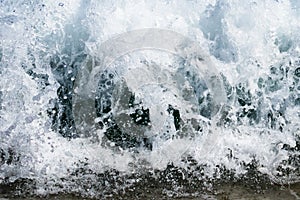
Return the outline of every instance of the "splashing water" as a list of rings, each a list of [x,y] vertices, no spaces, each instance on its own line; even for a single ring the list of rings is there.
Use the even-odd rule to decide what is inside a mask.
[[[211,0],[178,2],[174,1],[95,1],[91,0],[39,1],[5,1],[0,1],[0,77],[0,185],[18,184],[13,194],[24,195],[28,193],[38,195],[72,193],[88,197],[102,198],[140,188],[160,188],[163,194],[173,196],[186,196],[212,189],[216,182],[245,180],[249,185],[264,185],[268,183],[289,183],[299,181],[300,115],[300,41],[299,28],[300,6],[297,0],[283,1],[215,1]],[[186,57],[156,48],[141,49],[120,54],[108,66],[97,68],[103,61],[101,52],[110,53],[111,49],[105,49],[102,45],[123,34],[135,30],[144,30],[149,28],[171,31],[183,36],[201,47],[201,61],[208,69],[200,68]],[[161,46],[170,38],[161,38]],[[91,73],[94,85],[89,85]],[[215,68],[214,79],[209,76]],[[118,51],[119,42],[114,47]]]

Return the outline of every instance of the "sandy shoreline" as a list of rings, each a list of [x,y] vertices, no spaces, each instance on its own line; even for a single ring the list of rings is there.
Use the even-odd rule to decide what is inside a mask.
[[[257,192],[252,189],[236,184],[227,184],[221,185],[216,188],[214,192],[209,192],[206,194],[202,194],[184,197],[168,197],[164,195],[157,193],[157,191],[153,190],[138,196],[132,192],[121,195],[116,195],[106,199],[143,199],[147,200],[156,199],[169,199],[192,200],[212,199],[221,200],[283,200],[296,200],[300,199],[300,183],[296,183],[294,184],[282,186],[278,185],[274,185],[268,189],[263,191]],[[12,199],[16,200],[18,199],[22,200],[24,199],[35,200],[46,199],[55,200],[59,199],[68,200],[76,200],[83,199],[90,200],[94,198],[85,198],[70,194],[64,194],[50,195],[46,197],[15,197],[8,195],[0,194],[0,200],[7,200]]]

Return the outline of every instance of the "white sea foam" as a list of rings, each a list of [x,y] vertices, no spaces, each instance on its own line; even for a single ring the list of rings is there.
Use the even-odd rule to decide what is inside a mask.
[[[227,168],[235,170],[237,174],[246,173],[241,162],[250,163],[254,158],[260,162],[258,170],[276,181],[290,180],[278,176],[277,167],[292,154],[282,148],[285,144],[295,148],[296,138],[300,134],[299,107],[295,102],[300,94],[298,79],[294,74],[295,69],[300,66],[299,27],[300,5],[296,0],[286,1],[267,0],[263,1],[215,1],[211,0],[177,1],[79,1],[58,1],[29,2],[23,1],[0,1],[0,35],[1,39],[0,66],[0,150],[6,152],[0,163],[0,184],[7,176],[11,182],[19,178],[35,179],[40,184],[37,193],[44,193],[43,184],[49,180],[63,183],[60,178],[70,178],[80,162],[87,163],[88,168],[99,174],[111,168],[129,174],[137,170],[131,165],[138,166],[142,159],[149,168],[164,170],[168,163],[185,168],[187,164],[182,162],[182,156],[190,155],[200,164],[206,165],[207,176],[212,177],[216,165],[223,165]],[[80,48],[79,42],[85,44],[85,50],[71,50],[77,54],[84,53],[97,58],[100,45],[117,34],[144,28],[157,28],[175,31],[195,41],[210,58],[219,72],[223,74],[228,84],[232,86],[245,85],[246,93],[239,94],[238,89],[233,89],[226,105],[230,107],[227,118],[220,114],[220,120],[202,123],[204,131],[191,139],[187,138],[167,140],[157,138],[153,142],[153,151],[140,148],[138,153],[127,150],[104,147],[101,141],[104,134],[100,129],[95,134],[101,140],[96,142],[88,138],[67,139],[51,129],[51,120],[47,114],[47,110],[51,105],[51,99],[57,98],[58,78],[51,70],[50,61],[55,54],[60,56],[71,48]],[[132,88],[144,81],[150,83],[157,74],[152,70],[145,70],[141,60],[166,68],[178,64],[175,56],[152,50],[132,53],[116,60],[114,68],[121,63],[133,66],[132,74],[125,72],[125,78]],[[170,102],[180,109],[188,107],[187,102],[167,95],[165,105],[153,106],[162,100],[153,94],[142,98],[150,109],[152,120],[156,124],[160,123],[159,111]],[[44,87],[42,79],[32,78],[27,72],[30,68],[37,74],[48,74],[48,85]],[[249,91],[252,96],[251,105],[241,106],[237,100]],[[151,88],[151,84],[143,88],[134,88],[139,93],[157,92],[157,85]],[[243,111],[257,110],[256,117],[242,117]],[[287,70],[276,76],[270,72],[271,67]],[[134,79],[140,73],[147,73],[148,80]],[[10,164],[6,162],[9,156],[10,148],[15,156]],[[176,69],[171,69],[164,76],[170,76]],[[297,174],[289,177],[294,180],[298,180]],[[259,77],[265,86],[259,87]],[[157,126],[154,131],[159,132]]]

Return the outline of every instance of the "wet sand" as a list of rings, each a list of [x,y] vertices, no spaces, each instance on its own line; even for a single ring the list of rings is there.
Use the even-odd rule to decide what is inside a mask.
[[[258,192],[248,188],[241,186],[237,184],[230,184],[222,185],[218,186],[214,192],[209,192],[206,194],[202,194],[185,197],[168,197],[164,195],[160,194],[155,191],[149,191],[141,196],[137,196],[132,193],[119,196],[114,196],[106,199],[143,199],[147,200],[158,199],[164,199],[195,200],[203,200],[201,199],[216,200],[296,200],[300,199],[300,182],[295,184],[289,185],[284,186],[274,185],[267,190],[262,191]],[[12,197],[2,194],[0,196],[0,200],[7,200],[11,199],[18,200],[22,200],[26,199],[31,200],[39,200],[43,199],[56,200],[60,199],[65,200],[77,200],[81,199],[92,200],[89,198],[84,198],[69,194],[64,194],[52,195],[45,197]]]
[[[284,186],[274,186],[266,190],[259,193],[256,192],[247,188],[236,185],[225,185],[221,186],[218,190],[218,194],[216,194],[216,199],[225,200],[295,200],[300,199],[300,183]]]

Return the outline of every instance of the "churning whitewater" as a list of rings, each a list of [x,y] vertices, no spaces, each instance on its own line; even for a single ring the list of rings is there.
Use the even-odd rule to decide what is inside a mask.
[[[104,198],[125,192],[157,187],[166,196],[192,196],[212,190],[216,183],[242,180],[251,185],[262,188],[269,183],[285,184],[299,181],[300,173],[300,29],[300,3],[296,0],[285,1],[267,0],[260,1],[236,0],[147,1],[71,0],[51,1],[1,0],[0,6],[0,186],[12,186],[13,195],[42,195],[69,193],[87,197]]]

